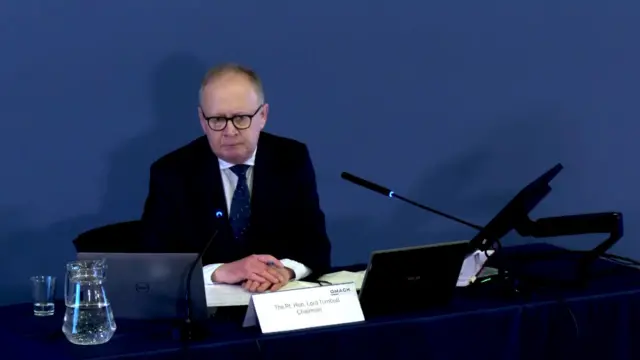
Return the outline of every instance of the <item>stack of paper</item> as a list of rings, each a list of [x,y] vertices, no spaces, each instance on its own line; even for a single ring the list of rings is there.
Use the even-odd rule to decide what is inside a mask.
[[[207,285],[205,290],[208,307],[241,306],[248,305],[252,294],[238,285],[216,284],[211,285]],[[319,278],[317,283],[301,281],[292,281],[277,291],[283,291],[314,287],[325,285],[329,285],[355,282],[357,290],[361,288],[365,271],[357,272],[340,271],[335,273],[327,274]]]
[[[365,274],[365,271],[355,272],[343,271],[339,271],[341,272],[332,273],[324,275],[318,279],[320,283],[327,283],[331,285],[337,284],[350,283],[352,282],[355,283],[357,291],[361,289]]]
[[[240,306],[248,305],[252,294],[238,285],[216,284],[205,286],[206,299],[208,308],[209,307]],[[320,286],[319,284],[301,281],[292,281],[280,289],[279,291],[283,291]]]
[[[252,294],[238,285],[215,284],[206,286],[206,294],[208,307],[241,306],[248,305]],[[307,282],[303,281],[292,281],[277,291],[283,291],[314,287],[325,285],[331,285],[355,282],[356,289],[361,289],[365,274],[365,271],[355,272],[341,271],[324,275],[318,279],[318,283]],[[488,256],[483,252],[477,251],[465,259],[458,279],[457,286],[462,287],[466,286],[473,282],[483,268]],[[490,256],[493,251],[488,251]]]

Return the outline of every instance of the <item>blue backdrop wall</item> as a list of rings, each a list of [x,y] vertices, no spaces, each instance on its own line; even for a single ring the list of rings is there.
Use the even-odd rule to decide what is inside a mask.
[[[337,264],[366,261],[372,249],[470,238],[474,232],[341,181],[340,172],[346,170],[390,186],[400,193],[479,223],[484,223],[523,185],[558,161],[567,167],[555,181],[553,194],[535,211],[538,216],[590,211],[621,210],[626,215],[627,235],[614,251],[640,258],[640,247],[636,244],[640,171],[637,165],[639,120],[640,5],[639,1],[549,0],[532,2],[492,1],[331,0],[327,1],[112,1],[108,2],[11,0],[0,3],[0,162],[2,166],[0,193],[0,304],[30,300],[28,276],[35,274],[63,275],[64,263],[74,256],[71,240],[80,232],[104,224],[139,217],[146,192],[149,164],[156,158],[200,135],[195,106],[200,78],[209,66],[225,61],[237,61],[254,67],[263,77],[272,110],[268,130],[307,142],[316,166],[319,188],[334,246],[333,260]],[[594,239],[579,238],[553,241],[576,247],[592,245]],[[507,244],[523,241],[512,235]]]

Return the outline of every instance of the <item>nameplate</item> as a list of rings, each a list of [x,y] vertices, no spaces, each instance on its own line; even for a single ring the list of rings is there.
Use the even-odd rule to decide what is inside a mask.
[[[252,295],[243,324],[244,327],[259,325],[263,334],[272,333],[359,322],[364,321],[364,317],[357,294],[355,283],[343,284],[290,290]]]

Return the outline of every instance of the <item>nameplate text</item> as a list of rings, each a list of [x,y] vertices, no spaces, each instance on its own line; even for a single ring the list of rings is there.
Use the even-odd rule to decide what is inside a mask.
[[[252,295],[243,324],[244,327],[259,325],[263,333],[272,333],[359,322],[364,321],[364,317],[357,294],[355,283],[348,283],[336,285],[306,288]]]

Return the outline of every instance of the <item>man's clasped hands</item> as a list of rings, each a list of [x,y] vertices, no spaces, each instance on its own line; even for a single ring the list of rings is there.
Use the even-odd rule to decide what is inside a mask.
[[[212,281],[216,283],[233,284],[241,283],[243,288],[250,292],[254,292],[277,291],[285,285],[294,277],[294,273],[291,269],[287,268],[277,259],[270,255],[251,255],[234,262],[224,264],[218,267],[212,275]]]

